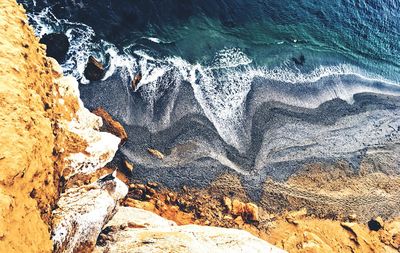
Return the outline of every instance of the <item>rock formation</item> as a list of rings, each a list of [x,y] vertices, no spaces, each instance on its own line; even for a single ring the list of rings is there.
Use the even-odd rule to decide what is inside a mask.
[[[46,45],[46,55],[54,58],[59,62],[63,62],[69,49],[70,45],[68,38],[65,34],[59,33],[52,33],[50,34],[46,34],[41,38],[39,42],[42,44]]]
[[[159,150],[151,148],[149,148],[147,149],[148,153],[157,158],[161,160],[164,159],[164,154],[159,151]]]
[[[53,232],[52,239],[54,243],[54,252],[76,252],[93,249],[96,240],[101,231],[103,226],[112,216],[119,200],[126,196],[128,189],[126,185],[118,179],[102,183],[98,182],[82,187],[77,187],[69,189],[62,194],[58,203],[58,207],[53,214]]]
[[[213,252],[217,253],[230,252],[247,252],[280,253],[286,252],[273,246],[262,240],[257,238],[246,232],[240,230],[193,225],[178,226],[150,212],[134,208],[126,207],[121,207],[112,220],[106,225],[107,235],[109,240],[104,240],[103,245],[97,246],[94,252],[98,253],[103,252],[150,252],[154,253],[171,252]],[[136,219],[127,219],[127,217],[136,217]]]
[[[65,109],[59,106],[59,94],[53,78],[59,74],[53,72],[51,68],[52,61],[45,57],[45,47],[39,43],[27,21],[25,10],[14,1],[6,0],[0,2],[0,108],[0,217],[0,248],[2,252],[50,252],[52,248],[48,227],[51,217],[51,210],[58,196],[58,182],[63,165],[55,161],[61,146],[67,145],[67,136],[72,137],[66,132],[63,138],[59,138],[55,122],[60,117],[70,118],[73,109],[65,100]],[[78,142],[76,149],[81,149]]]
[[[105,70],[103,64],[97,60],[97,59],[92,56],[91,55],[88,59],[88,61],[85,69],[84,74],[87,79],[91,81],[97,81],[101,80],[104,76],[105,74]]]
[[[121,124],[113,119],[111,115],[106,111],[102,108],[97,108],[91,112],[103,119],[103,125],[101,129],[103,131],[109,132],[118,137],[122,140],[121,141],[120,145],[124,144],[127,140],[128,136],[125,130]]]
[[[142,78],[142,74],[140,73],[138,73],[131,82],[131,84],[132,90],[136,91],[137,87],[140,82]]]

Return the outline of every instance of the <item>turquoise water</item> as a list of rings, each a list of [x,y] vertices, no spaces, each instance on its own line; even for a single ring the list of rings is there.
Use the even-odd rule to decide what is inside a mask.
[[[65,32],[69,38],[71,45],[67,59],[63,64],[66,73],[71,73],[83,83],[89,82],[82,75],[88,56],[93,55],[105,63],[107,70],[105,80],[116,74],[129,88],[129,82],[139,71],[143,77],[136,91],[148,106],[145,113],[150,119],[144,124],[154,132],[169,126],[171,115],[163,115],[168,119],[160,121],[153,113],[166,105],[168,91],[179,90],[183,82],[189,82],[201,109],[217,129],[225,141],[243,151],[247,145],[240,140],[246,134],[248,111],[248,95],[254,85],[261,85],[266,89],[273,89],[262,101],[273,101],[304,108],[315,108],[327,101],[337,98],[353,103],[353,94],[367,92],[400,95],[399,75],[400,49],[399,39],[400,29],[399,1],[321,0],[276,1],[236,0],[203,1],[198,0],[128,1],[93,0],[87,1],[41,1],[23,1],[27,7],[30,19],[39,36],[49,32]]]
[[[39,12],[48,6],[57,18],[88,25],[94,31],[93,42],[104,40],[114,44],[120,50],[126,48],[150,50],[152,54],[159,56],[178,56],[192,63],[209,64],[220,50],[227,48],[237,48],[244,52],[256,66],[283,66],[295,67],[290,59],[303,54],[306,61],[302,71],[309,71],[317,66],[344,63],[353,64],[391,79],[398,80],[400,56],[400,5],[396,0],[373,1],[339,0],[258,1],[254,0],[204,1],[116,1],[103,0],[97,1],[64,1],[50,2],[44,1],[25,1],[30,13]],[[47,22],[53,29],[66,31],[65,27],[54,27],[55,22]],[[157,40],[150,41],[143,38],[154,38]]]

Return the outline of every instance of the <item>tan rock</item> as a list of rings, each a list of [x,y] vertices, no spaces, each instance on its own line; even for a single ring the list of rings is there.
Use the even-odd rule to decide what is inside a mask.
[[[158,187],[159,186],[158,183],[154,182],[148,182],[147,185],[152,188],[154,189]]]
[[[232,208],[231,213],[234,215],[239,215],[243,217],[246,221],[258,221],[259,219],[259,213],[258,206],[253,203],[244,203],[236,199],[235,198],[232,202]]]
[[[225,220],[233,220],[233,217],[229,215],[226,215],[222,218]]]
[[[349,221],[353,222],[357,220],[357,215],[355,214],[350,214],[348,218],[349,220]]]
[[[224,197],[223,200],[223,202],[225,206],[227,209],[228,213],[232,212],[232,200],[228,197]]]
[[[163,154],[159,151],[155,149],[151,148],[149,148],[147,149],[148,153],[157,158],[161,160],[164,159],[164,154]]]
[[[387,231],[389,239],[388,242],[391,245],[395,248],[398,249],[400,249],[400,221],[392,221],[385,226],[385,230]]]
[[[126,160],[124,160],[124,168],[127,169],[131,174],[133,170],[134,169],[134,165],[130,163]]]
[[[285,218],[286,218],[287,222],[291,223],[292,224],[297,225],[300,223],[297,221],[303,218],[307,215],[307,210],[304,208],[298,211],[293,211],[288,213]]]
[[[57,77],[61,77],[63,75],[63,71],[61,67],[57,61],[55,59],[51,57],[47,57],[48,62],[51,64],[51,68],[54,76]]]
[[[224,253],[229,252],[233,253],[240,252],[281,253],[285,252],[254,236],[249,233],[242,230],[221,228],[195,225],[175,226],[163,226],[168,223],[162,223],[160,227],[152,221],[156,220],[154,213],[147,212],[148,217],[146,217],[146,211],[136,209],[129,211],[129,217],[136,217],[135,212],[140,211],[141,219],[147,221],[149,225],[144,228],[128,228],[111,233],[115,241],[113,242],[106,241],[104,246],[96,246],[94,253],[107,252],[117,252],[121,253],[136,252],[161,253],[167,252],[184,253],[182,252],[199,253],[207,252],[220,253]],[[121,221],[126,223],[126,215],[121,215]],[[142,225],[145,223],[137,221]],[[154,224],[156,227],[149,227]],[[159,217],[157,220],[164,218]]]
[[[243,216],[239,216],[235,218],[234,221],[237,225],[241,226],[244,225],[244,221],[242,217]]]
[[[245,212],[248,219],[252,221],[259,221],[259,211],[258,206],[253,203],[247,203]]]
[[[126,185],[116,177],[115,179],[102,182],[99,180],[91,185],[68,189],[60,198],[57,204],[58,208],[53,211],[53,226],[52,239],[54,243],[54,252],[58,252],[69,253],[81,251],[89,251],[95,246],[97,238],[103,227],[113,215],[118,201],[126,196],[128,189]]]
[[[245,203],[242,202],[237,199],[234,199],[232,202],[232,214],[235,215],[242,215],[242,214],[245,210],[245,205],[246,207]]]

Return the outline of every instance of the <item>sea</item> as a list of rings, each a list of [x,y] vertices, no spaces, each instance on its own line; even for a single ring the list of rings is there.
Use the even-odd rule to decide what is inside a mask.
[[[136,165],[133,177],[160,181],[172,187],[187,185],[204,187],[223,174],[230,173],[240,176],[244,184],[258,192],[266,178],[284,181],[310,163],[333,163],[344,161],[357,172],[363,160],[383,161],[377,170],[400,174],[399,154],[400,132],[400,2],[396,0],[146,0],[19,0],[27,10],[30,23],[39,37],[54,32],[67,34],[71,45],[65,61],[60,63],[65,73],[79,79],[81,96],[88,109],[103,107],[128,130],[129,140],[120,150],[118,156]],[[102,81],[90,82],[83,75],[87,59],[91,55],[100,60],[107,69]],[[162,161],[149,155],[146,148],[154,148],[164,153],[165,157]],[[130,83],[139,72],[143,78],[134,90]]]

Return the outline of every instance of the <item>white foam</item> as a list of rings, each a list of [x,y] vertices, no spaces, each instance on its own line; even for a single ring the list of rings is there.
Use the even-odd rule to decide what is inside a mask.
[[[145,38],[153,42],[158,43],[158,44],[162,42],[160,39],[152,37],[149,37]]]
[[[109,67],[103,79],[104,80],[108,79],[111,76],[118,70],[124,69],[123,70],[127,71],[130,77],[134,77],[136,73],[137,66],[136,61],[132,55],[126,54],[121,54],[117,48],[112,44],[103,40],[102,39],[103,50],[104,48],[104,53],[109,56]]]
[[[247,65],[251,63],[252,61],[249,57],[238,48],[226,48],[224,49],[219,51],[216,55],[210,68],[208,69],[232,68],[235,67],[242,65]]]
[[[152,114],[154,103],[164,95],[166,90],[179,86],[182,80],[190,82],[196,98],[206,115],[214,125],[223,139],[240,150],[245,146],[243,142],[244,126],[244,107],[247,95],[255,78],[265,79],[266,85],[269,81],[280,82],[284,85],[305,85],[317,87],[325,79],[335,79],[326,90],[319,90],[319,94],[286,94],[282,92],[269,95],[262,99],[266,101],[275,100],[291,105],[312,108],[318,107],[322,103],[337,97],[345,100],[349,103],[353,102],[353,95],[362,92],[374,92],[395,95],[399,95],[399,83],[368,73],[357,67],[349,64],[342,64],[331,66],[319,66],[310,72],[305,73],[298,69],[294,69],[286,63],[274,68],[253,66],[251,59],[240,48],[226,48],[217,52],[213,60],[205,66],[198,63],[192,64],[179,57],[169,57],[163,58],[150,55],[150,53],[143,50],[135,50],[134,45],[121,51],[112,44],[106,41],[102,41],[98,44],[93,44],[94,30],[86,25],[57,19],[51,12],[49,8],[45,8],[41,13],[30,16],[39,35],[64,29],[71,42],[71,47],[67,61],[62,66],[83,82],[87,82],[83,75],[87,59],[91,55],[95,55],[102,51],[102,55],[96,55],[104,62],[108,57],[109,65],[104,80],[108,78],[118,71],[123,74],[127,84],[139,71],[142,75],[142,79],[135,91],[140,90],[141,95],[149,105],[149,113]],[[343,77],[352,75],[360,79],[360,83],[342,83]],[[373,85],[374,81],[397,89],[381,90]],[[153,37],[147,38],[156,43],[162,43],[160,39]],[[133,55],[129,53],[133,51]]]
[[[65,61],[62,66],[66,74],[72,74],[75,78],[79,79],[83,77],[82,81],[83,83],[88,82],[83,76],[83,72],[85,68],[87,60],[90,55],[96,55],[95,53],[97,46],[92,41],[95,34],[94,30],[91,27],[84,24],[72,22],[64,19],[60,19],[56,18],[49,7],[42,9],[42,12],[28,14],[32,24],[35,28],[36,34],[39,38],[45,34],[57,32],[62,32],[66,34],[69,39],[70,47]]]

